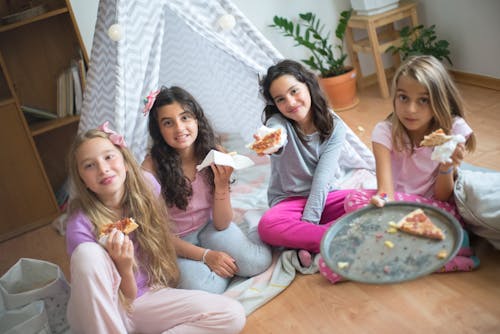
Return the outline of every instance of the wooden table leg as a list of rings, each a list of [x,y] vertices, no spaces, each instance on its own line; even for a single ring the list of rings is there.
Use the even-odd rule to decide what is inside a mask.
[[[385,71],[381,56],[379,49],[380,49],[378,38],[374,24],[370,22],[367,29],[368,33],[369,40],[371,45],[371,49],[376,68],[376,71],[379,84],[380,93],[383,98],[389,98],[389,93]]]

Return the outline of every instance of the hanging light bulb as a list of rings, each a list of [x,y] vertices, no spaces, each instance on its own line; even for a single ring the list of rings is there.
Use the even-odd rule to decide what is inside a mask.
[[[120,41],[123,36],[123,34],[121,26],[118,24],[114,24],[110,26],[108,30],[108,35],[112,41]]]
[[[224,14],[218,19],[217,23],[220,28],[224,31],[228,31],[234,28],[236,21],[234,16],[230,14]]]

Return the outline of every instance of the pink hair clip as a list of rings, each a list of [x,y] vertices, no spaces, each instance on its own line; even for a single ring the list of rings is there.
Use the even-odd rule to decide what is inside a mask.
[[[115,145],[121,147],[127,147],[126,143],[123,136],[120,135],[108,127],[109,123],[110,122],[106,121],[96,129],[100,130],[109,135],[109,140]]]
[[[158,94],[159,94],[160,90],[154,90],[156,91],[151,91],[149,95],[143,100],[145,107],[144,105],[143,114],[145,116],[147,116],[153,105]]]

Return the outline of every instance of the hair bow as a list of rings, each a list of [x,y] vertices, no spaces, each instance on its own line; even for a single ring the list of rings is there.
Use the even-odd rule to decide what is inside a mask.
[[[143,100],[144,104],[143,115],[145,116],[148,114],[152,107],[158,94],[159,94],[160,90],[154,90],[156,91],[151,91],[149,95]]]
[[[101,125],[97,129],[102,131],[107,134],[110,141],[115,145],[121,147],[127,147],[126,143],[123,136],[112,130],[108,127],[109,123],[110,122],[106,121]]]

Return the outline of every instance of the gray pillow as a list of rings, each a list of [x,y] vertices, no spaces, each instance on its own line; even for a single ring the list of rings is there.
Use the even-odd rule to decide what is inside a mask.
[[[487,172],[475,170],[471,170],[459,169],[454,191],[455,201],[459,212],[466,223],[467,229],[476,234],[488,240],[495,248],[500,249],[500,172],[493,171]]]

